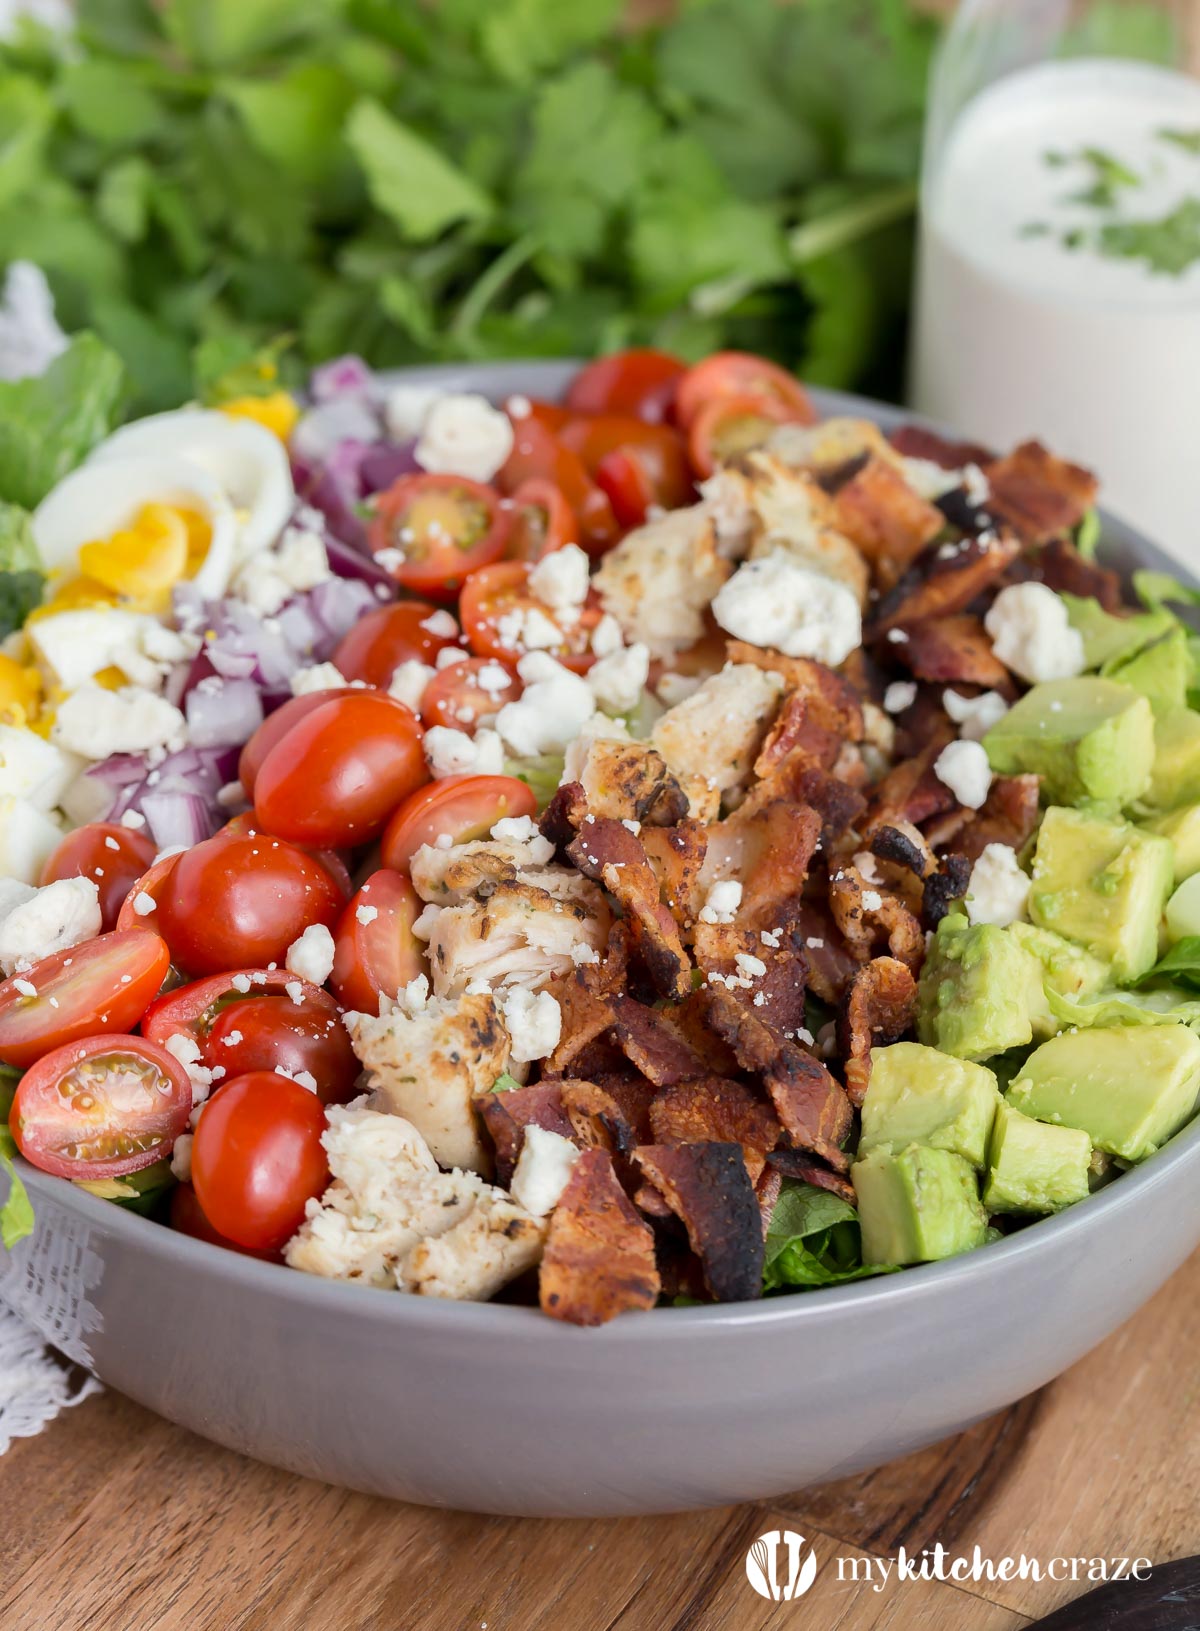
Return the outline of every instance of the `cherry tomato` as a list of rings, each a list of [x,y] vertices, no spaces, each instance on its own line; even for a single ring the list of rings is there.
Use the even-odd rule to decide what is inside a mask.
[[[175,1034],[189,1034],[203,1046],[212,1027],[224,1009],[249,997],[279,996],[298,986],[301,1005],[326,1005],[336,1012],[336,1005],[327,993],[283,968],[271,970],[249,968],[206,977],[171,990],[152,1003],[144,1015],[141,1028],[144,1035],[163,1045]]]
[[[172,854],[154,862],[142,875],[133,882],[120,908],[115,925],[116,929],[122,931],[140,928],[154,928],[157,924],[146,921],[152,917],[162,896],[166,882],[179,860],[179,854]],[[155,904],[149,910],[139,910],[146,906],[147,899]]]
[[[10,1114],[11,1131],[22,1154],[34,1165],[54,1175],[75,1179],[101,1179],[133,1172],[161,1160],[187,1126],[192,1106],[192,1089],[186,1070],[167,1050],[141,1037],[116,1033],[71,1042],[43,1055],[19,1081]]]
[[[692,422],[688,435],[688,448],[692,467],[701,478],[711,475],[715,468],[762,444],[777,424],[785,422],[809,422],[798,418],[796,407],[782,399],[750,394],[733,394],[713,398],[699,409]]]
[[[531,479],[521,484],[512,497],[512,525],[506,549],[506,558],[534,563],[576,539],[579,529],[573,512],[559,488],[551,482],[539,479]]]
[[[232,1079],[215,1092],[201,1111],[192,1149],[192,1179],[201,1208],[215,1230],[245,1248],[265,1250],[281,1248],[303,1223],[306,1201],[321,1194],[329,1178],[321,1137],[325,1127],[324,1109],[317,1097],[294,1081],[274,1073],[258,1071]]]
[[[524,646],[508,644],[502,636],[503,621],[513,614],[535,610],[552,622],[557,621],[550,609],[541,604],[528,588],[530,569],[524,562],[501,562],[474,573],[464,586],[459,608],[465,634],[472,649],[478,655],[515,661],[524,651]],[[562,636],[560,643],[545,649],[559,662],[576,672],[585,673],[596,659],[589,648],[590,634],[601,616],[598,604],[589,601],[576,621],[566,626],[558,623]]]
[[[579,533],[578,542],[593,556],[601,555],[617,541],[620,530],[607,495],[592,480],[579,456],[564,445],[556,435],[532,415],[514,422],[514,448],[496,479],[496,485],[507,494],[513,495],[527,482],[534,479],[549,481],[559,489],[577,519]]]
[[[406,796],[429,779],[422,748],[423,732],[410,709],[381,692],[361,692],[334,700],[308,714],[270,750],[260,766],[255,782],[255,814],[266,829],[298,843],[349,848],[369,841],[380,833],[392,811]]]
[[[326,702],[352,693],[350,686],[303,694],[289,699],[267,716],[242,748],[238,766],[239,780],[248,799],[252,800],[258,770],[270,749],[298,722]],[[255,831],[253,810],[232,818],[221,831],[227,833],[239,831]]]
[[[509,667],[495,659],[474,658],[443,668],[428,684],[422,698],[422,719],[426,727],[439,725],[473,733],[481,718],[496,714],[506,703],[517,699],[524,687]]]
[[[132,884],[154,863],[156,848],[148,836],[119,823],[88,823],[69,833],[46,862],[41,875],[42,885],[73,877],[85,877],[96,883],[104,931],[114,928],[122,905]]]
[[[163,886],[154,924],[167,942],[176,965],[194,975],[214,974],[237,968],[283,964],[289,946],[313,923],[333,924],[342,906],[341,893],[322,865],[292,843],[259,835],[208,839],[183,854]]]
[[[168,947],[160,935],[145,928],[106,934],[43,959],[26,972],[0,983],[0,1061],[25,1069],[51,1050],[103,1033],[129,1032],[140,1019],[167,977],[170,960]]]
[[[348,865],[338,850],[309,846],[300,846],[324,867],[338,887],[345,900],[353,891],[353,885]],[[243,812],[229,821],[212,836],[219,838],[247,836],[262,833],[269,838],[277,835],[267,833],[257,821],[253,810]]]
[[[650,423],[660,423],[669,416],[678,382],[687,371],[687,365],[669,354],[652,348],[632,348],[599,358],[587,365],[575,376],[566,394],[566,406],[576,414],[616,414],[632,416]]]
[[[432,665],[441,649],[457,643],[457,635],[437,632],[447,615],[428,602],[408,601],[381,607],[360,618],[343,638],[331,660],[347,679],[386,689],[396,668],[405,660],[417,660]],[[432,629],[426,626],[432,618],[435,624]]]
[[[277,1262],[282,1259],[279,1250],[265,1251],[252,1251],[219,1234],[205,1215],[191,1183],[179,1183],[172,1191],[169,1208],[169,1224],[172,1229],[196,1239],[266,1261]]]
[[[336,928],[335,959],[330,984],[342,1007],[377,1014],[381,993],[394,998],[397,992],[426,969],[422,943],[413,934],[411,926],[424,908],[407,877],[396,871],[379,870],[366,881],[347,906]]]
[[[204,1065],[222,1070],[224,1079],[256,1071],[274,1071],[294,1077],[305,1071],[315,1080],[317,1097],[325,1104],[346,1102],[354,1096],[360,1068],[335,1001],[322,990],[319,1001],[295,1002],[290,995],[249,995],[222,1008],[212,1024],[203,1047]]]
[[[530,417],[552,432],[556,432],[570,416],[570,411],[564,404],[537,398],[510,397],[505,404],[505,409],[515,427]],[[521,412],[514,411],[519,403]]]
[[[641,525],[651,504],[670,509],[691,501],[693,486],[683,441],[671,426],[648,424],[636,418],[608,415],[597,418],[574,418],[558,433],[564,446],[579,454],[594,481],[606,492],[618,522],[625,528]]]
[[[404,475],[375,500],[375,512],[368,529],[368,544],[378,559],[382,552],[397,551],[402,558],[389,569],[394,581],[413,592],[452,600],[468,573],[502,557],[511,525],[511,516],[492,488],[457,476],[440,474]]]
[[[496,822],[507,817],[536,816],[537,798],[527,783],[507,776],[459,776],[442,778],[410,796],[389,821],[382,840],[382,857],[387,867],[406,872],[417,849],[446,835],[456,844],[488,836]]]
[[[675,419],[687,431],[703,407],[717,397],[751,395],[781,401],[795,410],[794,417],[801,423],[813,423],[817,418],[816,411],[803,385],[792,375],[774,363],[749,353],[728,351],[713,354],[690,368],[678,384],[674,409]]]

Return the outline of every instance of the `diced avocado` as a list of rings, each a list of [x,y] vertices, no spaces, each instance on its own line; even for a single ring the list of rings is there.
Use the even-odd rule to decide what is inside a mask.
[[[1152,771],[1145,799],[1150,808],[1159,811],[1173,810],[1184,804],[1200,802],[1200,715],[1188,708],[1170,710],[1155,721],[1155,750]]]
[[[993,770],[1000,774],[1037,773],[1042,779],[1043,795],[1052,803],[1077,804],[1086,800],[1122,807],[1141,797],[1149,783],[1154,754],[1153,715],[1148,698],[1112,680],[1087,675],[1035,685],[987,734],[983,741]]]
[[[1110,961],[1116,981],[1130,981],[1148,971],[1157,961],[1159,921],[1173,882],[1174,862],[1170,841],[1142,831],[1128,823],[1055,806],[1045,813],[1037,839],[1029,907],[1032,922],[1081,943],[1096,956]]]
[[[1184,881],[1174,892],[1166,904],[1164,915],[1167,940],[1173,946],[1177,941],[1190,937],[1200,936],[1200,874]]]
[[[895,1155],[878,1150],[855,1163],[851,1170],[861,1228],[863,1264],[896,1265],[935,1260],[955,1255],[985,1243],[987,1216],[979,1200],[976,1175],[969,1161],[951,1152],[914,1145]]]
[[[1076,597],[1066,592],[1061,597],[1067,606],[1069,621],[1081,633],[1084,643],[1085,669],[1098,669],[1105,665],[1131,656],[1152,640],[1170,631],[1177,624],[1172,615],[1163,609],[1119,616],[1106,612],[1093,597]]]
[[[1169,839],[1173,844],[1175,867],[1174,881],[1177,885],[1200,870],[1200,803],[1185,806],[1166,815],[1149,821],[1144,824],[1149,831]]]
[[[1089,1171],[1093,1145],[1084,1131],[1036,1121],[1006,1103],[1001,1105],[995,1118],[988,1154],[988,1173],[983,1190],[983,1204],[988,1213],[1021,1212],[1046,1213],[1057,1211],[1089,1195]]]
[[[1166,633],[1134,655],[1104,667],[1105,676],[1130,687],[1148,699],[1156,716],[1186,706],[1188,688],[1191,681],[1193,668],[1188,642],[1188,632],[1181,624]]]
[[[1044,1000],[1039,962],[1001,927],[985,924],[970,926],[962,913],[950,913],[941,921],[920,975],[917,1029],[920,1042],[957,1058],[979,1060],[1032,1041],[1032,1015],[1041,1010]]]
[[[1097,1147],[1133,1163],[1144,1159],[1182,1127],[1194,1112],[1200,1085],[1200,1039],[1183,1024],[1166,1024],[1152,1027],[1120,1026],[1067,1032],[1043,1044],[1031,1056],[1008,1092],[1008,1102],[1027,1116],[1085,1132]]]
[[[996,1079],[990,1070],[917,1043],[904,1042],[872,1050],[870,1082],[862,1109],[862,1128],[858,1151],[861,1158],[877,1148],[893,1153],[914,1143],[959,1154],[978,1168],[984,1164],[992,1122],[1000,1100]]]
[[[1043,1040],[1057,1033],[1061,1027],[1045,996],[1045,987],[1072,999],[1094,995],[1111,982],[1110,966],[1079,945],[1050,930],[1019,921],[1010,926],[1007,932],[1038,960],[1042,971],[1043,998],[1040,1007],[1031,1015],[1035,1040]]]

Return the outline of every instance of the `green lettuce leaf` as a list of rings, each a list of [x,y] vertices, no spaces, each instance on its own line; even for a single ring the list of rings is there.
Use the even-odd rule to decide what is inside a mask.
[[[34,1225],[34,1214],[25,1186],[13,1167],[12,1158],[17,1153],[14,1139],[7,1124],[0,1124],[0,1168],[9,1178],[8,1194],[0,1211],[0,1238],[5,1248],[11,1250],[19,1241],[32,1233]]]
[[[839,1197],[809,1184],[786,1180],[773,1211],[766,1238],[763,1286],[768,1291],[791,1287],[812,1287],[834,1285],[885,1271],[862,1265],[860,1228],[856,1209]]]
[[[42,600],[45,579],[33,534],[29,513],[21,506],[0,501],[0,640],[22,627],[27,616]]]
[[[92,333],[79,334],[41,376],[12,382],[0,382],[0,499],[31,509],[107,435],[115,424],[123,390],[124,369],[119,356]]]
[[[1200,937],[1188,936],[1176,942],[1155,967],[1143,977],[1143,982],[1165,979],[1173,980],[1192,988],[1200,990]]]
[[[1168,985],[1135,991],[1111,989],[1088,998],[1074,999],[1055,992],[1047,984],[1045,988],[1047,1000],[1054,1015],[1063,1025],[1084,1028],[1118,1025],[1155,1025],[1167,1023],[1195,1024],[1200,1018],[1200,996],[1193,997],[1181,989]]]

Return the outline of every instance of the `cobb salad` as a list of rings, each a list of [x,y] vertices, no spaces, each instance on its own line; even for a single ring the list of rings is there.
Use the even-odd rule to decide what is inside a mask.
[[[1008,454],[847,417],[820,421],[803,386],[765,359],[725,352],[693,365],[641,350],[585,365],[559,402],[482,396],[377,378],[354,357],[318,369],[303,400],[269,388],[75,437],[60,457],[46,428],[44,490],[30,511],[7,505],[0,607],[11,608],[0,668],[0,1052],[8,1153],[203,1240],[313,1274],[426,1296],[537,1302],[547,1315],[587,1326],[660,1303],[743,1300],[842,1282],[968,1251],[1074,1203],[1152,1153],[1193,1115],[1200,1086],[1200,647],[1172,607],[1197,597],[1160,573],[1134,575],[1135,605],[1096,556],[1095,478],[1031,442]],[[5,1244],[33,1225],[12,1163]],[[33,391],[60,397],[70,352]]]

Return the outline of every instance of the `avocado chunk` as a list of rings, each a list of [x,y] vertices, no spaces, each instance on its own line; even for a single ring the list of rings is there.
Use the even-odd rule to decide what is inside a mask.
[[[1147,698],[1156,717],[1185,706],[1192,673],[1192,663],[1188,642],[1188,632],[1182,625],[1176,626],[1132,656],[1106,666],[1103,672],[1105,676],[1131,688]]]
[[[989,1213],[1025,1212],[1050,1214],[1088,1196],[1092,1145],[1084,1131],[1037,1121],[1005,1103],[997,1111],[988,1151],[988,1172],[983,1191],[983,1205]]]
[[[1176,886],[1200,870],[1200,804],[1191,804],[1144,823],[1148,831],[1169,839],[1173,844],[1175,865],[1174,878]]]
[[[1042,779],[1043,796],[1054,804],[1078,804],[1086,800],[1122,807],[1141,797],[1149,785],[1154,756],[1153,713],[1148,699],[1129,687],[1095,676],[1083,676],[1037,684],[989,731],[983,741],[993,771],[1002,774],[1036,773]]]
[[[1155,748],[1151,777],[1145,796],[1146,802],[1155,811],[1173,810],[1184,804],[1200,802],[1200,715],[1188,708],[1178,708],[1161,715],[1155,722],[1154,736]]]
[[[955,912],[943,918],[926,958],[919,981],[917,1031],[920,1043],[960,1059],[979,1060],[1032,1041],[1032,1014],[1041,1012],[1045,1002],[1038,961],[1002,928],[988,924],[970,926],[965,915]]]
[[[1046,1042],[1031,1055],[1006,1096],[1013,1107],[1038,1120],[1083,1131],[1098,1148],[1132,1163],[1142,1160],[1177,1132],[1193,1114],[1200,1089],[1200,1038],[1180,1023],[1147,1027],[1119,1026],[1067,1032]]]
[[[1010,925],[1007,932],[1038,960],[1042,973],[1043,998],[1040,1006],[1031,1016],[1035,1040],[1044,1040],[1058,1032],[1061,1027],[1044,993],[1048,989],[1071,999],[1095,995],[1111,982],[1111,971],[1108,964],[1060,934],[1031,924],[1018,922]]]
[[[869,1265],[900,1265],[946,1258],[984,1244],[988,1217],[979,1200],[977,1180],[973,1166],[965,1158],[946,1150],[930,1149],[915,1144],[896,1154],[877,1150],[856,1162],[851,1169],[861,1229],[863,1263]]]
[[[1034,924],[1079,942],[1097,957],[1109,960],[1116,981],[1131,981],[1148,971],[1157,959],[1159,922],[1173,882],[1174,860],[1170,840],[1143,832],[1130,823],[1054,806],[1045,813],[1037,839],[1029,911]]]
[[[995,1076],[983,1066],[952,1057],[919,1043],[904,1042],[872,1050],[870,1082],[862,1109],[862,1128],[858,1150],[860,1157],[878,1148],[892,1154],[914,1143],[959,1154],[977,1168],[984,1165],[992,1123],[1000,1098]]]

